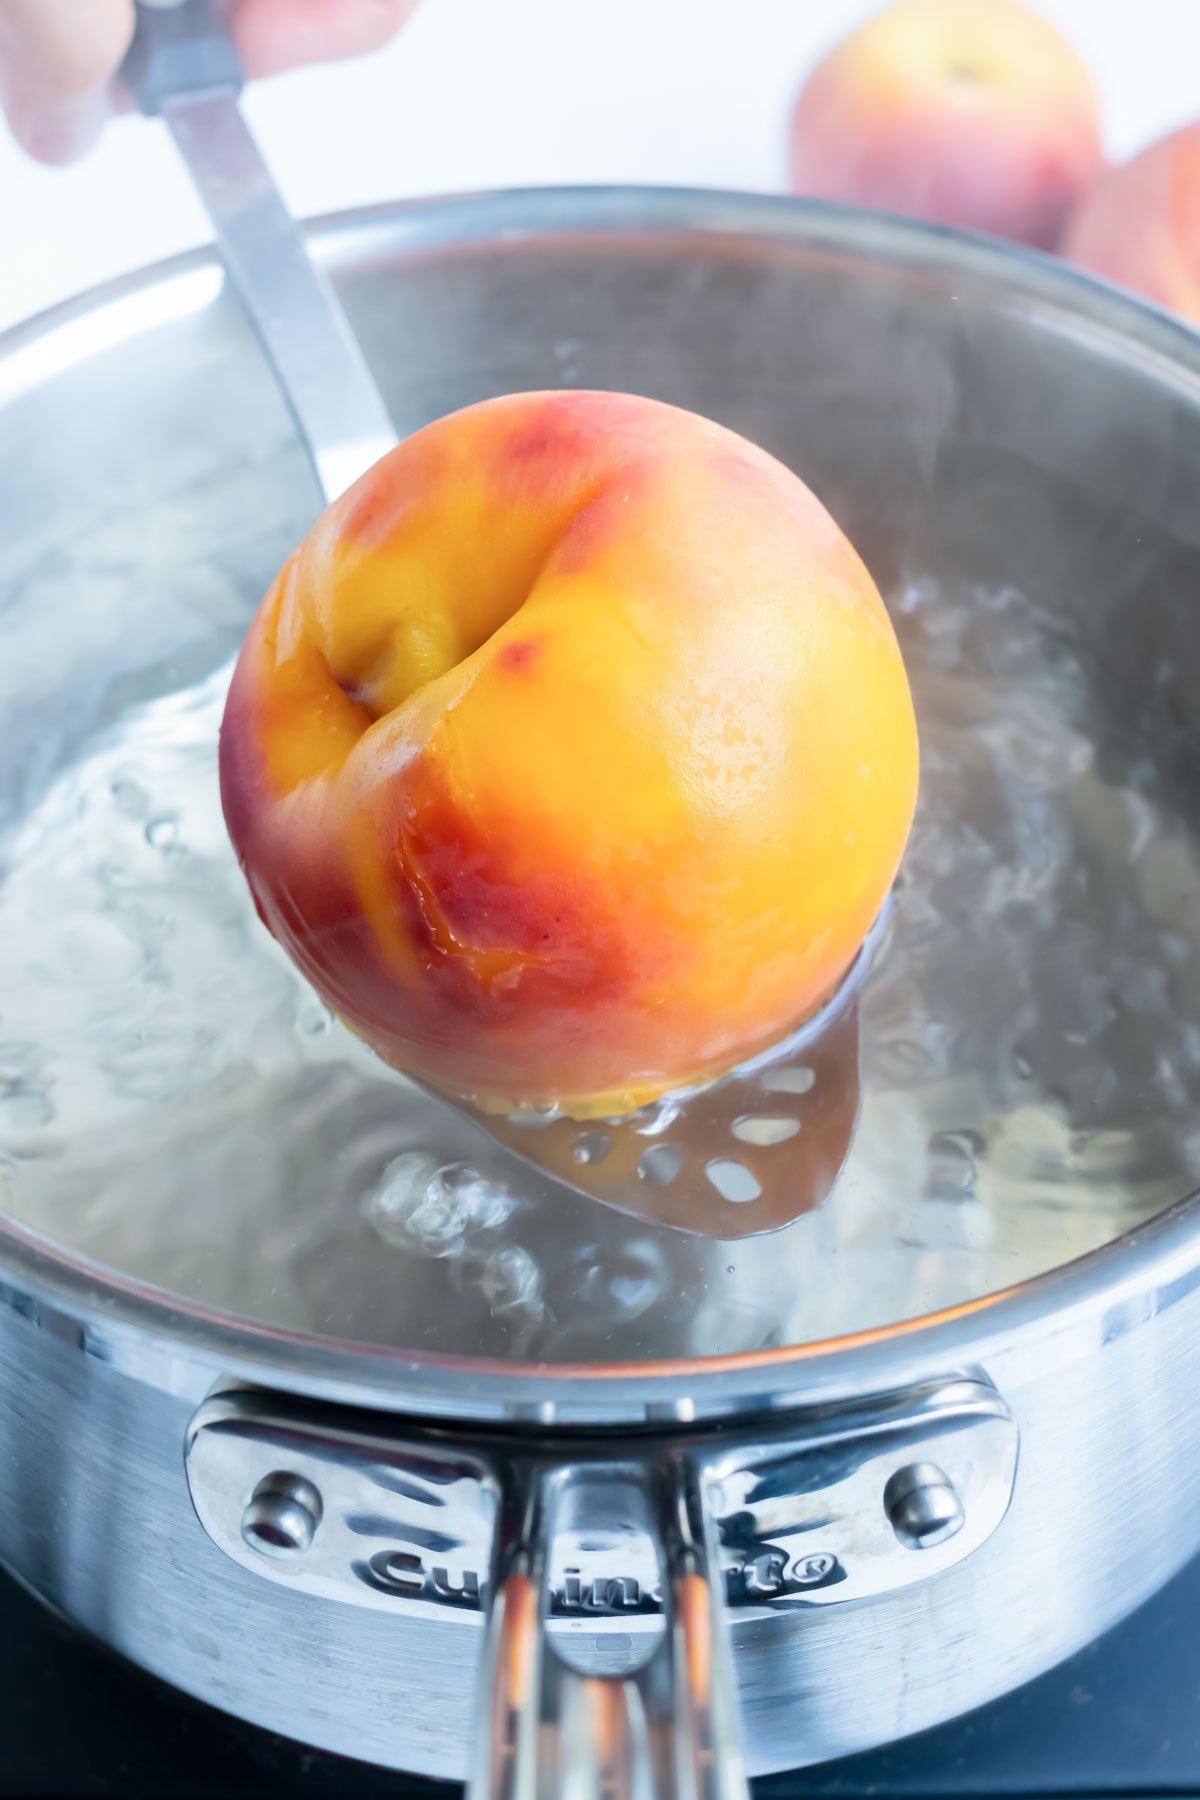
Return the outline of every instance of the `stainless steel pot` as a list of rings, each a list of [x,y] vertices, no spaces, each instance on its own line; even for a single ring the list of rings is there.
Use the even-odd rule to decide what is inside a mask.
[[[50,1079],[20,1010],[44,983],[45,1033],[69,1044],[68,993],[110,978],[113,938],[91,939],[76,866],[94,872],[93,816],[69,774],[136,701],[160,727],[180,689],[218,676],[261,586],[316,506],[279,400],[210,258],[193,255],[104,290],[9,335],[0,358],[0,460],[5,498],[0,871],[12,892],[58,795],[66,926],[50,898],[5,945],[0,1254],[0,1558],[37,1593],[134,1660],[215,1705],[310,1743],[433,1775],[474,1773],[479,1793],[554,1792],[601,1769],[640,1792],[736,1794],[738,1742],[751,1773],[796,1766],[919,1730],[1030,1678],[1120,1618],[1200,1547],[1200,1409],[1194,1376],[1200,1297],[1197,991],[1200,717],[1200,340],[1172,321],[1047,260],[872,216],[740,196],[594,191],[455,200],[348,215],[314,232],[402,431],[484,393],[561,383],[641,389],[725,419],[796,464],[855,536],[886,591],[917,608],[927,577],[1038,596],[1043,658],[1065,634],[1082,646],[1069,691],[1098,748],[1067,797],[1076,828],[1115,884],[1093,919],[1122,974],[1102,1013],[1078,1019],[1079,985],[1099,960],[1037,911],[1046,822],[1013,838],[1003,913],[1039,932],[1037,956],[990,965],[963,887],[918,844],[907,879],[943,896],[923,950],[928,1016],[954,1015],[964,1031],[920,1088],[925,1136],[992,1169],[966,1225],[905,1138],[855,1215],[843,1177],[822,1211],[736,1250],[648,1228],[675,1275],[634,1326],[561,1321],[553,1344],[520,1332],[496,1287],[451,1330],[445,1259],[388,1264],[361,1246],[338,1279],[365,1299],[292,1308],[278,1244],[342,1271],[325,1230],[372,1144],[372,1175],[417,1139],[387,1136],[400,1101],[303,1072],[280,1099],[253,1034],[214,1074],[197,1033],[193,1077],[205,1104],[165,1157],[162,1125],[190,1074],[165,1071],[152,1033],[106,1096]],[[1002,1053],[1045,1102],[1004,1116],[1060,1124],[1073,1186],[1043,1146],[1018,1143],[1017,1178],[995,1199],[1012,1146],[966,1073]],[[160,961],[130,968],[128,1009],[186,932],[187,867],[178,858],[137,918]],[[537,1231],[600,1264],[631,1222],[542,1191]],[[865,1136],[878,1146],[910,1116],[890,1111],[869,981],[862,1028]],[[105,797],[159,853],[172,845],[117,769]],[[768,1328],[713,1326],[704,1297],[726,1279]],[[806,1327],[779,1303],[779,1285],[804,1288],[806,1255],[821,1265]],[[245,1171],[218,1160],[228,1138],[272,1170],[269,1207]],[[877,1294],[867,1274],[899,1237],[898,1218],[915,1234]],[[1019,700],[1036,671],[994,660],[988,677]],[[971,770],[933,766],[926,789],[958,795]],[[941,650],[928,664],[953,696],[961,667]],[[1146,918],[1165,960],[1138,959]],[[346,1117],[352,1127],[336,1161],[320,1157]],[[1055,759],[1032,724],[1026,752]],[[121,886],[102,842],[104,891]]]

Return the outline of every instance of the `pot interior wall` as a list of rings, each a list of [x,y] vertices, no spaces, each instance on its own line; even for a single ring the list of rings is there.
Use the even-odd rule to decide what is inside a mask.
[[[387,1345],[552,1361],[700,1355],[807,1341],[919,1315],[1012,1285],[1096,1247],[1200,1186],[1200,511],[1200,355],[1137,345],[1138,313],[1085,287],[922,233],[747,202],[574,198],[435,204],[329,230],[323,242],[401,431],[490,393],[565,385],[639,390],[714,416],[768,447],[801,473],[852,536],[889,601],[910,669],[923,737],[922,803],[887,935],[859,1001],[854,1049],[817,1066],[794,1145],[798,1196],[816,1158],[842,1169],[829,1200],[776,1235],[725,1243],[632,1221],[542,1182],[369,1059],[321,1010],[256,924],[220,824],[214,742],[229,663],[260,593],[317,508],[310,480],[237,307],[202,260],[11,344],[0,366],[0,483],[9,505],[0,561],[0,1207],[103,1265],[239,1316]]]

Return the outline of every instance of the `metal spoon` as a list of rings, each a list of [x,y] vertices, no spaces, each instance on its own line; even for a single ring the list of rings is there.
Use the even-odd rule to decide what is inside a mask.
[[[250,319],[309,456],[325,502],[331,502],[398,441],[391,419],[343,310],[325,276],[311,261],[301,230],[286,208],[237,103],[244,77],[240,61],[211,0],[139,0],[136,31],[120,76],[142,111],[163,117],[208,213],[228,276]]]
[[[792,1038],[705,1089],[674,1094],[624,1120],[584,1126],[557,1115],[499,1119],[427,1088],[519,1157],[576,1191],[643,1218],[723,1239],[778,1228],[825,1199],[848,1148],[858,1108],[857,1019],[853,994],[869,953],[867,947],[834,1001]],[[140,0],[136,33],[121,76],[142,111],[163,116],[209,215],[225,267],[278,381],[326,502],[333,500],[397,442],[391,419],[337,297],[309,256],[301,229],[286,209],[238,105],[244,71],[211,0]]]
[[[777,1229],[819,1206],[830,1193],[850,1146],[860,1105],[858,990],[883,919],[832,1000],[793,1034],[706,1088],[673,1093],[622,1120],[579,1123],[556,1113],[495,1118],[460,1108],[507,1148],[575,1190],[649,1221],[720,1239],[733,1239]]]

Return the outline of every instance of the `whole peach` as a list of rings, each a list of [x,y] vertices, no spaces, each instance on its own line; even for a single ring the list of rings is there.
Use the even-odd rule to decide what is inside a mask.
[[[791,132],[791,185],[797,193],[871,206],[1051,249],[1071,205],[1098,172],[1102,159],[1098,106],[1089,74],[1070,47],[1046,21],[1013,0],[899,0],[844,40],[818,65],[795,101]]]
[[[1191,320],[1200,322],[1200,120],[1156,142],[1126,164],[1104,173],[1069,221],[1061,247],[1063,254],[1076,262],[1140,292]]]
[[[558,392],[493,399],[432,424],[390,453],[324,514],[263,599],[236,666],[221,733],[220,770],[226,822],[262,918],[333,1010],[393,1065],[496,1108],[559,1105],[578,1116],[621,1112],[662,1091],[715,1074],[793,1027],[837,985],[886,895],[905,843],[915,800],[918,744],[906,676],[887,614],[860,558],[812,494],[779,462],[722,427],[666,405],[615,393]]]

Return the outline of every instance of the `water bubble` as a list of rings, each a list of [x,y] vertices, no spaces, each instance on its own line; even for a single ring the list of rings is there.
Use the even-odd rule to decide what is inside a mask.
[[[179,833],[179,821],[174,815],[160,815],[146,824],[144,833],[147,843],[155,848],[168,848],[176,843]]]
[[[630,1126],[639,1136],[646,1137],[660,1136],[670,1130],[682,1111],[682,1103],[678,1098],[667,1096],[641,1107],[625,1121],[616,1121]]]
[[[365,1196],[365,1214],[380,1238],[414,1253],[440,1257],[468,1251],[478,1237],[497,1231],[507,1220],[513,1209],[512,1197],[503,1185],[489,1179],[468,1163],[441,1164],[426,1152],[406,1152],[390,1162],[378,1184]]]
[[[977,1171],[977,1157],[983,1146],[982,1139],[970,1130],[946,1130],[936,1134],[929,1141],[926,1160],[926,1197],[930,1199],[959,1201],[973,1197]]]
[[[297,996],[295,1024],[298,1032],[303,1038],[318,1038],[329,1034],[333,1024],[333,1016],[313,992],[306,989]]]
[[[629,1321],[645,1314],[661,1300],[670,1282],[669,1268],[660,1247],[647,1237],[634,1237],[618,1246],[584,1243],[575,1251],[570,1272],[561,1281],[562,1308],[573,1324],[604,1324],[611,1321]],[[555,1289],[555,1305],[559,1305],[559,1288]]]
[[[117,775],[110,782],[110,791],[115,808],[122,817],[134,822],[139,822],[145,818],[151,804],[150,798],[136,779],[127,775]]]
[[[514,1198],[506,1185],[486,1176],[469,1163],[455,1163],[441,1167],[436,1178],[448,1195],[462,1208],[468,1241],[475,1235],[494,1232],[507,1222],[514,1210]]]
[[[528,1251],[516,1244],[500,1250],[487,1259],[479,1275],[479,1286],[493,1315],[517,1311],[541,1311],[542,1276],[540,1268]]]
[[[1182,1109],[1188,1106],[1191,1097],[1188,1086],[1182,1078],[1173,1056],[1165,1053],[1159,1056],[1156,1068],[1157,1080],[1164,1093],[1169,1096],[1176,1107]]]
[[[613,1141],[611,1135],[604,1132],[591,1131],[582,1134],[575,1141],[572,1152],[574,1160],[582,1164],[596,1164],[603,1161],[611,1151]]]
[[[455,1189],[441,1178],[442,1172],[436,1159],[425,1153],[408,1151],[389,1163],[378,1186],[366,1196],[366,1214],[377,1233],[387,1242],[435,1256],[447,1254],[460,1245],[467,1220],[467,1210]]]
[[[651,1186],[668,1186],[675,1180],[682,1166],[683,1158],[681,1151],[677,1147],[659,1142],[646,1150],[639,1157],[637,1168],[639,1178]]]
[[[909,580],[899,591],[893,601],[893,609],[904,615],[916,613],[936,603],[939,596],[938,584],[927,578]]]

